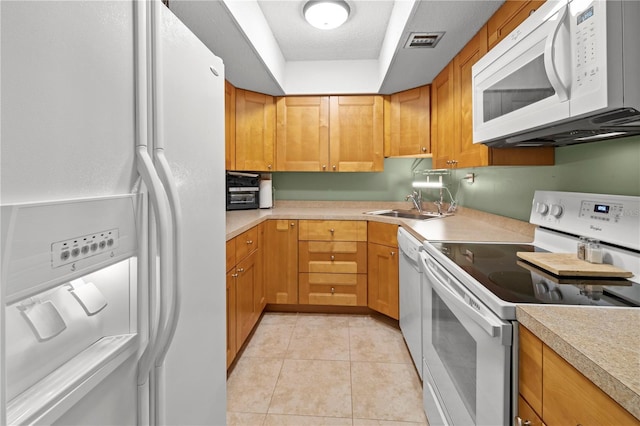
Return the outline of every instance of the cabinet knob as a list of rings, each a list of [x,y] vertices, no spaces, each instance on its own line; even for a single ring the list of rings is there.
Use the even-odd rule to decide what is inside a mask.
[[[237,272],[240,273],[244,272],[244,268],[239,268],[238,267]]]
[[[267,167],[270,171],[272,169],[272,165],[270,164],[268,164]]]
[[[331,294],[334,294],[335,293],[335,289],[333,286],[331,289]]]
[[[335,230],[335,229],[332,228],[328,230],[331,232],[329,233],[334,234]]]
[[[323,170],[326,170],[326,164],[323,164],[322,167]]]
[[[247,239],[246,244],[251,245],[249,244],[253,244],[253,241],[252,240],[248,240]]]
[[[333,255],[331,255],[330,258],[331,261],[334,261],[335,260],[335,256]]]
[[[427,152],[427,148],[426,147],[422,147],[421,150],[424,154],[425,153]]]
[[[231,275],[233,278],[237,278],[238,277],[238,273],[235,273]]]
[[[295,222],[291,222],[290,225],[292,227],[296,226],[295,225]]]
[[[514,426],[531,426],[532,422],[529,420],[523,420],[520,416],[516,416],[514,420]]]
[[[333,165],[332,168],[335,172],[336,169],[336,165]]]
[[[396,252],[392,251],[391,250],[390,254],[392,257],[395,256]]]

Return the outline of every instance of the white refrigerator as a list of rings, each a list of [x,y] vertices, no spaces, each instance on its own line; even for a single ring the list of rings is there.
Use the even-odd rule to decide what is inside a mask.
[[[0,154],[0,424],[123,425],[135,424],[218,425],[226,421],[226,337],[224,158],[224,65],[159,1],[4,1],[0,2],[1,145]]]

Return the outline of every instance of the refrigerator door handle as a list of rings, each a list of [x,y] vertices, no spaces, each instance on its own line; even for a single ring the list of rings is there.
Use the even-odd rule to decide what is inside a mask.
[[[167,195],[160,179],[154,167],[150,156],[145,145],[136,146],[138,170],[149,192],[158,227],[158,234],[160,265],[159,279],[160,283],[160,299],[168,292],[171,268],[171,263],[170,259],[173,255],[171,240],[172,234],[170,220],[171,215]],[[152,326],[148,343],[139,361],[138,370],[138,385],[142,386],[147,382],[151,368],[158,355],[159,349],[160,330],[167,320],[167,305],[162,299],[159,308],[158,323],[154,333]]]
[[[182,212],[176,184],[163,148],[156,148],[154,151],[158,166],[159,177],[163,183],[168,197],[169,205],[171,212],[173,245],[172,268],[172,292],[170,293],[172,297],[166,322],[160,335],[159,354],[156,360],[156,366],[161,366],[171,343],[179,320],[181,301],[180,294],[182,250],[181,243],[181,232]]]

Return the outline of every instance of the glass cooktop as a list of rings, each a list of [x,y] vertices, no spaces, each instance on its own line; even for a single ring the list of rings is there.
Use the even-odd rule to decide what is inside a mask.
[[[546,251],[532,245],[524,244],[466,243],[454,242],[446,243],[429,242],[464,271],[502,300],[515,303],[541,303],[571,305],[629,306],[640,306],[640,284],[625,279],[609,278],[593,278],[556,276],[518,258],[516,252]]]

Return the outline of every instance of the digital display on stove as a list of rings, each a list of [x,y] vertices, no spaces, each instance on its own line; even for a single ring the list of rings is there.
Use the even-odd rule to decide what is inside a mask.
[[[595,204],[594,207],[594,212],[599,213],[608,214],[610,209],[609,205],[601,204]]]

